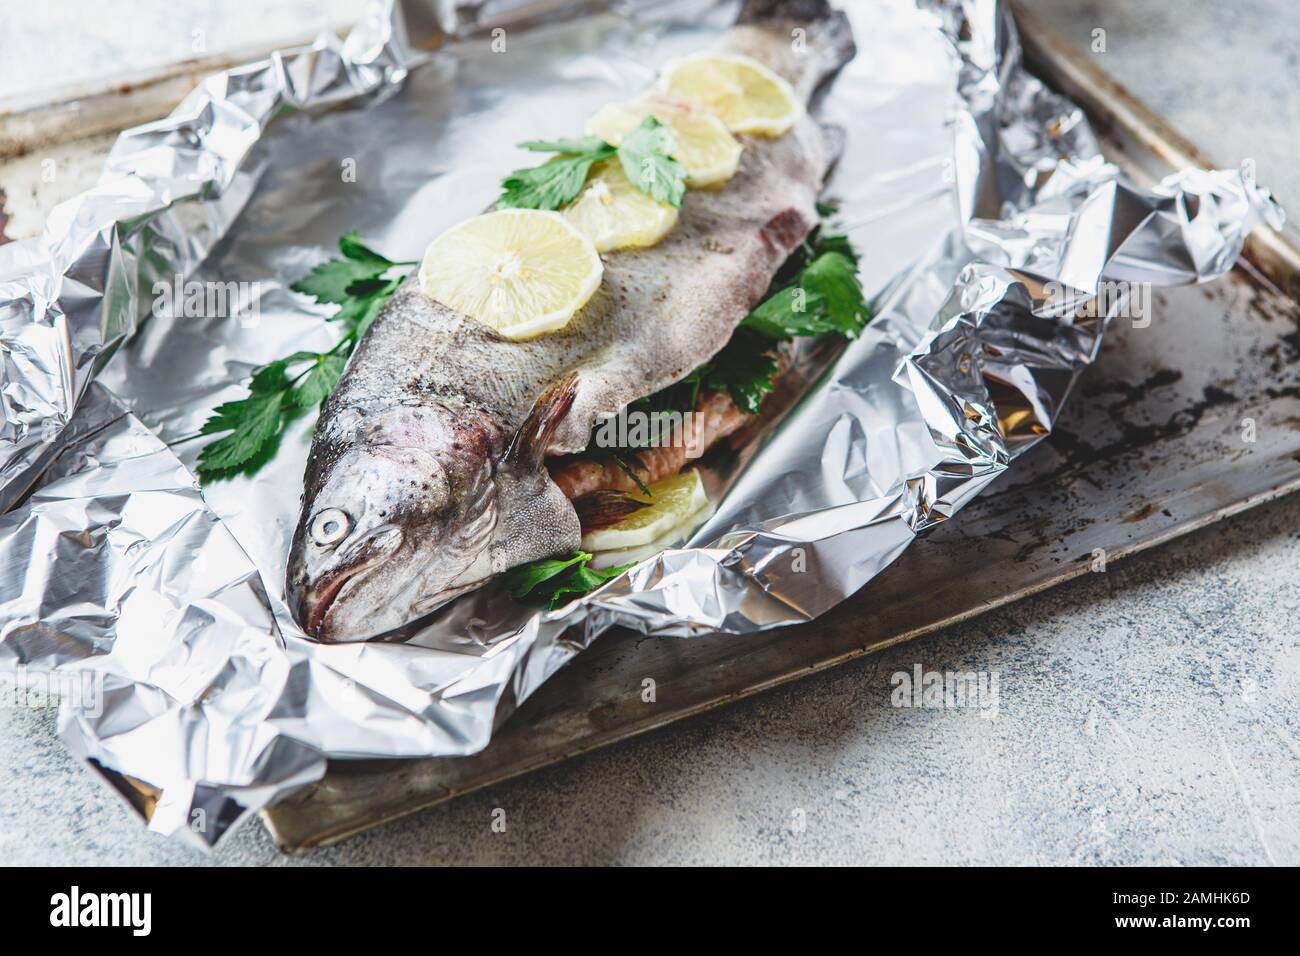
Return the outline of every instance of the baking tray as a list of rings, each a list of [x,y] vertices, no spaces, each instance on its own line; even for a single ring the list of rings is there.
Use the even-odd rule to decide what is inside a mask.
[[[1069,580],[1300,487],[1300,256],[1294,236],[1262,228],[1253,233],[1236,268],[1218,283],[1154,291],[1149,327],[1119,319],[1107,334],[1099,361],[1086,373],[1051,437],[957,516],[917,542],[864,590],[812,624],[737,637],[725,635],[679,640],[612,631],[536,692],[498,732],[488,749],[473,757],[378,761],[333,761],[324,779],[262,813],[277,846],[293,852],[329,845],[368,828],[911,639]],[[1216,165],[1027,11],[1015,9],[1029,68],[1088,112],[1107,156],[1137,182],[1148,185],[1176,168]],[[656,702],[644,703],[640,689],[646,676],[656,680]]]

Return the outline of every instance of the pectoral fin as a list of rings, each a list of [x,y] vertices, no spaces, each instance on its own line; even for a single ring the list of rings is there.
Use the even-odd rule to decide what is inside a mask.
[[[609,527],[617,523],[636,511],[648,506],[647,502],[640,501],[622,492],[610,490],[598,490],[582,496],[573,502],[583,532]]]
[[[570,372],[547,387],[537,399],[502,458],[502,465],[520,467],[531,470],[541,469],[546,451],[556,431],[571,408],[577,393],[579,379],[577,372]]]

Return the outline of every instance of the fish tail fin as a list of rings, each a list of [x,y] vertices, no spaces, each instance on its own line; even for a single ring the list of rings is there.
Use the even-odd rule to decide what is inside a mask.
[[[794,72],[796,76],[789,76],[798,91],[807,99],[855,55],[856,49],[847,15],[843,11],[834,9],[828,0],[745,0],[737,18],[737,24],[762,28],[765,33],[779,35],[784,43],[799,44],[797,57],[788,64],[790,69],[777,72]]]
[[[608,490],[599,490],[587,494],[575,500],[573,504],[578,516],[583,532],[604,528],[616,524],[631,514],[649,505],[623,492]]]
[[[547,387],[536,400],[503,457],[503,464],[521,466],[531,469],[541,468],[546,451],[556,431],[572,406],[577,394],[579,378],[577,372],[570,372]]]
[[[809,24],[836,15],[828,0],[746,0],[737,18],[737,23],[758,23],[780,19],[801,21]]]

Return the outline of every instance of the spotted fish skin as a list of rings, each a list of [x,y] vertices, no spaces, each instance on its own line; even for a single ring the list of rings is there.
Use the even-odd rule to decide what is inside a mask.
[[[719,351],[817,221],[816,200],[834,157],[834,137],[806,115],[781,137],[740,136],[744,149],[736,175],[720,188],[687,191],[674,229],[656,246],[605,253],[602,285],[563,330],[520,343],[425,296],[414,277],[402,284],[366,333],[320,415],[306,471],[303,509],[291,549],[287,582],[291,606],[304,630],[323,640],[361,640],[399,628],[505,569],[577,548],[581,536],[577,513],[547,472],[542,456],[582,452],[597,419],[677,381]],[[720,48],[752,57],[786,78],[803,102],[854,53],[847,20],[821,0],[750,0]],[[324,545],[312,537],[313,520],[326,512],[346,515],[347,536]]]

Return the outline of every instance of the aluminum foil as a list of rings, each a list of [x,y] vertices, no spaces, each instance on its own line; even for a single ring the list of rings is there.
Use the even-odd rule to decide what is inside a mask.
[[[321,776],[327,759],[472,754],[543,681],[614,624],[674,637],[719,630],[740,634],[811,620],[865,585],[928,528],[949,518],[1045,435],[1126,298],[1097,295],[1112,282],[1167,284],[1207,281],[1230,269],[1252,227],[1282,220],[1270,197],[1239,171],[1187,171],[1146,192],[1125,183],[1101,157],[1082,112],[1023,71],[1013,21],[995,0],[848,3],[859,51],[819,108],[823,119],[847,129],[847,148],[827,191],[841,203],[840,224],[863,254],[863,280],[877,318],[849,347],[809,349],[799,362],[808,390],[730,464],[707,475],[717,511],[680,546],[648,558],[601,590],[555,613],[532,613],[490,586],[450,604],[425,629],[402,641],[322,646],[305,637],[286,612],[282,583],[312,422],[295,423],[257,477],[197,487],[195,431],[216,404],[239,395],[252,367],[290,351],[332,345],[334,330],[288,286],[354,228],[393,259],[414,259],[441,229],[480,211],[503,171],[528,162],[515,141],[570,134],[594,108],[642,89],[669,56],[710,46],[735,18],[732,2],[642,3],[515,29],[512,3],[441,3],[434,13],[449,40],[432,55],[411,52],[398,10],[382,4],[341,43],[332,38],[209,78],[169,118],[122,134],[95,189],[55,210],[43,240],[0,248],[0,619],[0,674],[92,675],[103,684],[102,707],[63,703],[59,725],[69,745],[123,793],[154,829],[208,847],[255,810]],[[183,319],[150,293],[174,277],[234,285],[228,314]]]

